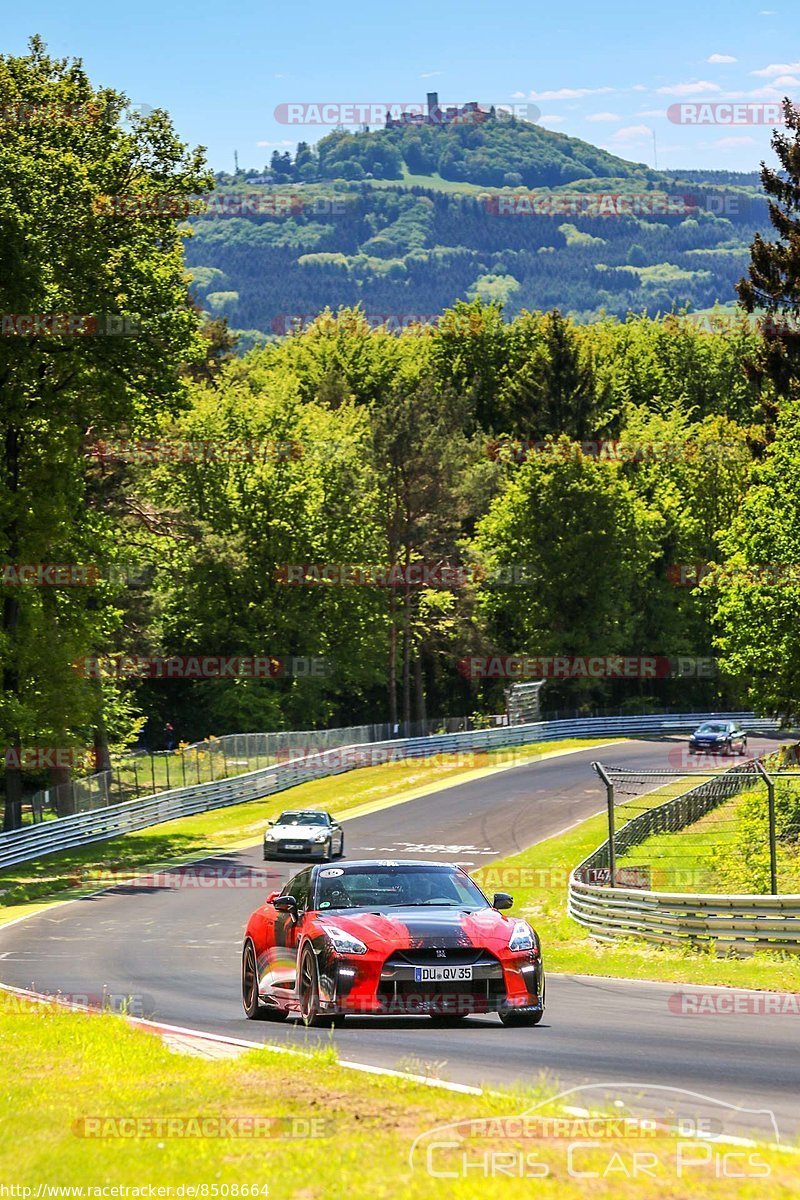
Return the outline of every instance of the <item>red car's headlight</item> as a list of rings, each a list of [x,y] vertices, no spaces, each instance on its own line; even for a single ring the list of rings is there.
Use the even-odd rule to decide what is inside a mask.
[[[519,920],[515,922],[509,942],[509,950],[513,952],[538,951],[538,945],[535,933],[527,922],[523,920]]]
[[[337,953],[348,955],[361,955],[367,953],[367,946],[358,938],[335,926],[325,925],[324,929]]]

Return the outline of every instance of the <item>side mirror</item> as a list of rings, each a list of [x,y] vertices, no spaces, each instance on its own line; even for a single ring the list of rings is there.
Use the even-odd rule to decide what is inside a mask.
[[[291,914],[295,919],[297,916],[298,907],[296,898],[290,895],[278,895],[273,902],[277,911]]]
[[[505,910],[511,908],[513,905],[513,896],[503,892],[498,892],[494,894],[492,905],[496,910]]]
[[[268,820],[267,825],[271,827],[272,826],[274,826],[276,822],[273,820]]]
[[[273,891],[267,895],[265,902],[267,904],[273,903],[280,894],[278,891]]]

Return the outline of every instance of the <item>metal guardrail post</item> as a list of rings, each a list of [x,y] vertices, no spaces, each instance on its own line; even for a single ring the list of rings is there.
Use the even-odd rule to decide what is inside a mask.
[[[138,775],[138,763],[135,757],[133,760],[134,774],[136,797],[137,801],[140,796],[140,791]]]
[[[615,887],[616,854],[615,849],[615,803],[614,786],[600,762],[594,761],[591,765],[606,787],[608,831],[608,847],[610,886]]]
[[[767,787],[768,797],[769,844],[771,895],[778,895],[777,864],[776,827],[775,800],[775,788],[774,781],[764,767],[761,761],[756,759],[755,764]]]

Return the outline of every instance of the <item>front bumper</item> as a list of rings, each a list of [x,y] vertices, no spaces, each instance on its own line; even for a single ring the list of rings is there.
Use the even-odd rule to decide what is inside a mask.
[[[265,860],[271,859],[284,860],[323,860],[327,853],[327,841],[316,843],[304,842],[291,844],[300,848],[287,849],[286,843],[281,841],[269,842],[265,841],[263,845],[263,855]]]
[[[331,964],[330,972],[320,979],[320,1000],[326,1012],[344,1014],[379,1015],[459,1015],[506,1012],[535,1013],[544,1010],[544,971],[541,961],[528,955],[513,955],[513,961],[503,962],[489,954],[482,954],[471,964],[472,978],[468,980],[431,981],[419,982],[415,977],[415,967],[430,964],[399,961],[407,955],[393,955],[383,964],[365,962],[354,957]]]

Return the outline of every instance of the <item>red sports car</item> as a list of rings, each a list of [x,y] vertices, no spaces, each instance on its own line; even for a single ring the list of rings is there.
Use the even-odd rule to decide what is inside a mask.
[[[467,873],[457,866],[418,861],[368,861],[331,866],[320,863],[302,870],[252,914],[245,933],[242,967],[243,1004],[249,1019],[299,1014],[306,1025],[340,1023],[346,1015],[428,1014],[448,1024],[474,1013],[497,1012],[506,1025],[536,1025],[544,1015],[545,979],[538,933],[525,921],[502,914],[514,902],[506,893],[496,893],[491,904]]]

